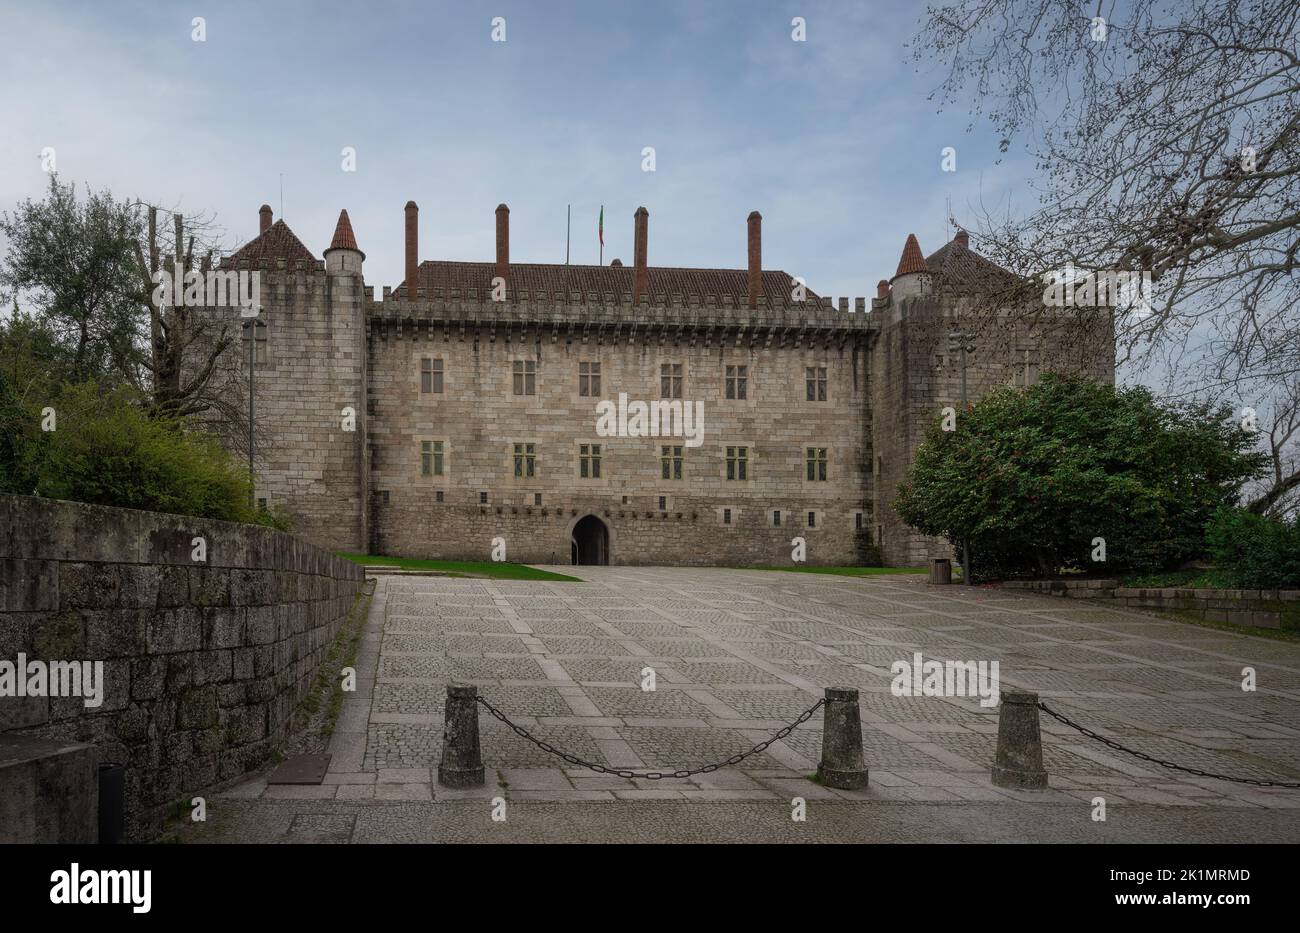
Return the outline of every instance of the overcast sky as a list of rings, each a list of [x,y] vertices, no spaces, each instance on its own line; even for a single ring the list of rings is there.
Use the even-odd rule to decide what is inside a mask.
[[[402,277],[403,204],[413,198],[421,206],[420,259],[493,259],[493,211],[500,201],[511,207],[512,260],[564,262],[566,205],[573,205],[572,261],[597,261],[596,214],[605,204],[606,259],[631,259],[633,212],[642,203],[650,210],[649,260],[652,265],[744,267],[747,213],[757,208],[764,215],[764,265],[801,276],[821,295],[865,296],[894,272],[907,233],[915,232],[927,254],[950,239],[946,204],[960,222],[977,203],[1000,204],[1024,186],[1031,162],[1014,152],[1002,162],[985,124],[968,133],[965,107],[942,113],[928,97],[940,75],[914,67],[907,47],[924,5],[910,2],[668,2],[308,3],[193,0],[189,3],[8,3],[0,16],[7,54],[0,62],[0,209],[44,192],[41,150],[53,147],[61,177],[187,211],[215,214],[232,247],[256,234],[258,205],[268,202],[287,222],[317,256],[327,247],[340,209],[348,209],[371,285],[396,285]],[[943,147],[957,148],[957,171],[941,170]],[[491,41],[494,16],[506,18],[506,42]],[[793,42],[791,20],[806,20],[806,42]],[[641,170],[646,146],[655,147],[656,172]],[[346,146],[356,150],[356,172],[341,169]],[[205,19],[206,41],[193,41],[195,16]]]

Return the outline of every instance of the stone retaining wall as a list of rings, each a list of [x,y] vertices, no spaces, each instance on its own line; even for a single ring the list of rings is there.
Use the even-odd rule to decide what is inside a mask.
[[[1146,609],[1190,611],[1207,620],[1228,622],[1262,628],[1300,630],[1300,590],[1268,590],[1181,588],[1177,587],[1155,588],[1124,587],[1115,579],[1087,579],[1083,580],[1054,580],[1004,581],[1001,586],[1072,598],[1098,599],[1114,604]]]
[[[20,652],[30,661],[103,661],[103,705],[88,709],[81,697],[0,697],[0,731],[97,745],[101,760],[127,763],[128,834],[134,839],[150,836],[169,807],[195,790],[254,769],[267,761],[341,625],[354,605],[364,578],[362,568],[293,536],[261,527],[26,497],[0,496],[0,661],[15,662]]]

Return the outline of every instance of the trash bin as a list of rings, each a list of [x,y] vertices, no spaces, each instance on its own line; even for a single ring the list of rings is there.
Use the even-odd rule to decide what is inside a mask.
[[[951,584],[952,580],[952,572],[951,561],[946,558],[937,558],[932,560],[930,571],[929,580],[930,584]]]
[[[125,819],[124,785],[125,765],[116,763],[101,763],[98,768],[98,838],[99,844],[109,845],[122,843]]]

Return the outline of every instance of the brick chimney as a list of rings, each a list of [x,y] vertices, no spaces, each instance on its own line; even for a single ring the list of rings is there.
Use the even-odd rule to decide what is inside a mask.
[[[756,309],[759,296],[762,292],[761,224],[761,214],[757,211],[753,211],[748,216],[748,308]]]
[[[405,206],[405,275],[406,297],[412,300],[416,295],[418,284],[418,207],[414,201],[410,199]]]
[[[502,202],[496,209],[496,263],[495,276],[507,281],[509,280],[509,207]]]
[[[888,298],[890,293],[890,283],[886,280],[883,279],[878,281],[877,288],[877,299],[884,300]]]
[[[263,204],[259,210],[259,234],[264,233],[272,226],[272,208],[267,204]]]
[[[963,229],[958,229],[954,237],[954,241],[960,248],[969,248],[969,237],[968,232]]]
[[[648,288],[647,249],[648,225],[648,210],[642,205],[635,213],[634,234],[634,266],[633,303],[637,302]]]

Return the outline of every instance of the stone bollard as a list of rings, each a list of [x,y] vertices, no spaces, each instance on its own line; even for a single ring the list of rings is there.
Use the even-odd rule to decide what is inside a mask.
[[[445,708],[444,741],[441,760],[438,770],[438,782],[449,787],[464,787],[484,785],[484,768],[481,757],[478,720],[477,688],[472,685],[459,685],[450,684],[447,688]]]
[[[818,780],[826,786],[842,789],[861,789],[868,785],[868,772],[863,757],[858,690],[850,688],[829,688],[825,689],[825,696],[822,758],[817,771]]]
[[[1043,765],[1037,693],[1013,690],[1001,690],[998,736],[995,761],[992,771],[992,781],[996,786],[1025,789],[1039,789],[1047,787],[1048,777]]]
[[[934,558],[932,562],[929,575],[929,584],[947,585],[952,583],[952,570],[951,561],[946,558]]]

